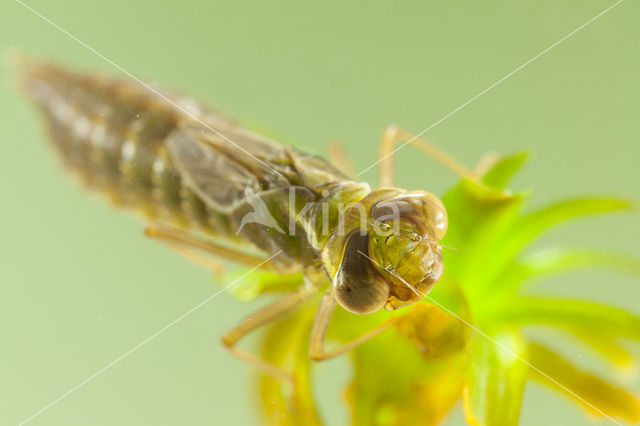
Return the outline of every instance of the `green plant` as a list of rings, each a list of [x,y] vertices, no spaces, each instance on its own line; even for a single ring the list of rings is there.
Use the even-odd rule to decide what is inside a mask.
[[[529,194],[523,192],[512,193],[504,189],[513,174],[524,164],[526,157],[521,154],[501,159],[479,180],[463,179],[443,197],[450,219],[450,227],[444,244],[461,249],[447,251],[445,275],[430,294],[411,307],[364,317],[337,311],[330,327],[329,339],[345,341],[388,315],[401,315],[398,326],[352,351],[353,379],[346,393],[353,425],[373,425],[438,424],[461,397],[468,423],[483,425],[517,425],[526,381],[533,379],[564,393],[592,414],[634,421],[640,419],[640,403],[637,397],[610,380],[585,371],[543,343],[528,336],[527,329],[538,326],[553,327],[571,335],[619,366],[633,362],[624,340],[640,341],[640,317],[612,306],[584,300],[522,295],[523,283],[573,269],[591,267],[612,268],[640,276],[640,261],[631,257],[588,249],[551,248],[529,253],[524,249],[550,227],[590,214],[630,211],[634,208],[630,202],[615,198],[582,198],[562,201],[532,212],[522,212]],[[269,377],[261,376],[259,386],[262,407],[267,424],[320,424],[312,395],[313,368],[307,356],[309,330],[313,319],[315,305],[312,301],[270,329],[264,341],[262,352],[264,358],[295,370],[296,385],[293,390]],[[275,289],[274,277],[264,274],[257,285],[240,290],[254,294]],[[290,285],[294,285],[297,277],[291,277]]]

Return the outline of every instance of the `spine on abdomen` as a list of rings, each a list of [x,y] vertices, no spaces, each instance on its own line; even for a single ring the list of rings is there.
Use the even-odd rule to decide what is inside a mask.
[[[103,193],[117,206],[134,208],[151,220],[158,220],[220,236],[229,236],[231,232],[228,217],[204,204],[198,196],[188,188],[172,164],[164,142],[170,132],[175,129],[180,118],[173,106],[141,85],[127,82],[73,73],[50,65],[26,64],[24,68],[24,87],[42,111],[47,120],[51,139],[66,166],[78,175],[84,184]]]

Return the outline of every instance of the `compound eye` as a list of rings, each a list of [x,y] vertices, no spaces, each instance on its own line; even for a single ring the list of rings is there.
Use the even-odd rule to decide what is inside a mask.
[[[416,226],[419,234],[427,237],[434,242],[441,240],[444,236],[447,230],[448,220],[446,210],[442,202],[434,195],[425,191],[415,191],[401,194],[377,203],[372,207],[371,213],[372,217],[379,220],[383,218],[390,220],[399,218],[412,223]]]
[[[345,309],[356,314],[366,314],[376,312],[385,306],[389,297],[389,287],[373,266],[368,258],[368,235],[357,233],[350,236],[346,244],[341,264],[332,281],[336,301]]]
[[[388,300],[389,296],[389,287],[384,284],[379,284],[375,282],[366,282],[359,280],[351,280],[343,278],[334,283],[334,288],[336,301],[345,309],[353,313],[360,314],[367,314],[376,312],[384,307]]]

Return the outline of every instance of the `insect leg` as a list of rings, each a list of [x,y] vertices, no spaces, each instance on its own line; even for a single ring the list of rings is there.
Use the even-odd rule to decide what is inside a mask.
[[[347,155],[343,145],[338,142],[330,142],[327,147],[329,160],[341,171],[350,177],[354,177],[356,174],[353,164]]]
[[[471,177],[475,176],[474,172],[469,169],[445,152],[426,141],[419,139],[407,132],[394,126],[387,126],[384,131],[381,140],[379,148],[379,160],[380,186],[387,187],[394,185],[394,172],[393,155],[396,144],[400,141],[411,142],[412,145],[462,177]]]
[[[214,275],[220,276],[224,273],[225,267],[224,263],[202,255],[195,251],[187,248],[178,244],[167,241],[162,241],[163,244],[190,261],[214,273]]]
[[[330,322],[331,316],[336,303],[330,288],[325,295],[317,312],[311,334],[309,355],[312,360],[317,361],[321,361],[329,359],[342,354],[356,347],[374,337],[387,329],[393,325],[398,321],[399,317],[396,316],[384,321],[355,339],[340,345],[326,352],[324,349],[324,343],[327,329]]]
[[[493,152],[489,152],[482,157],[474,169],[474,174],[477,176],[482,176],[493,166],[498,162],[501,158],[499,154]]]
[[[154,223],[149,223],[145,229],[145,234],[151,238],[157,239],[184,255],[200,264],[202,263],[203,259],[195,254],[192,250],[198,250],[210,253],[223,258],[253,267],[259,267],[263,264],[262,268],[269,269],[269,265],[264,263],[264,259],[258,256],[253,255],[218,244],[214,241],[194,236],[177,228],[167,226]]]
[[[257,368],[267,374],[277,379],[293,382],[293,375],[278,366],[270,363],[258,356],[240,349],[236,346],[241,339],[258,328],[278,319],[304,301],[308,299],[316,293],[317,287],[305,284],[304,286],[271,304],[248,316],[238,325],[228,332],[222,337],[222,341],[225,347],[235,356],[241,360]]]

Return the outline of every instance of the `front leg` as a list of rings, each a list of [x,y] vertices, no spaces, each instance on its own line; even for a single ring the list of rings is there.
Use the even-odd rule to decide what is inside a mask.
[[[405,145],[410,144],[434,159],[462,177],[472,177],[476,174],[451,156],[430,143],[419,138],[395,126],[389,126],[385,128],[379,147],[379,169],[380,179],[379,183],[381,187],[390,187],[394,185],[394,171],[393,154]],[[400,140],[406,143],[397,148],[396,145]]]
[[[392,317],[352,340],[325,352],[324,348],[324,344],[326,333],[336,302],[331,287],[325,295],[317,312],[313,326],[311,335],[309,353],[310,358],[315,361],[323,361],[340,355],[353,349],[369,340],[396,324],[400,317],[396,316]]]
[[[335,166],[348,177],[352,178],[356,175],[355,168],[353,164],[347,155],[343,145],[337,142],[332,142],[328,144],[328,158],[333,164]]]
[[[284,297],[252,314],[247,317],[238,325],[224,335],[222,341],[226,349],[235,356],[241,360],[255,367],[265,373],[277,379],[287,381],[293,383],[293,377],[291,373],[274,364],[268,362],[256,355],[237,348],[237,345],[240,340],[253,331],[284,316],[288,312],[313,296],[316,292],[318,287],[305,279],[305,284],[300,288]]]
[[[218,265],[209,263],[194,253],[194,250],[202,251],[234,262],[257,268],[268,270],[270,269],[269,263],[265,263],[265,259],[261,257],[219,244],[212,239],[207,239],[196,236],[182,230],[174,227],[152,222],[147,225],[145,229],[145,235],[151,238],[158,240],[176,251],[197,263],[216,271],[221,271],[222,267],[218,262]]]

